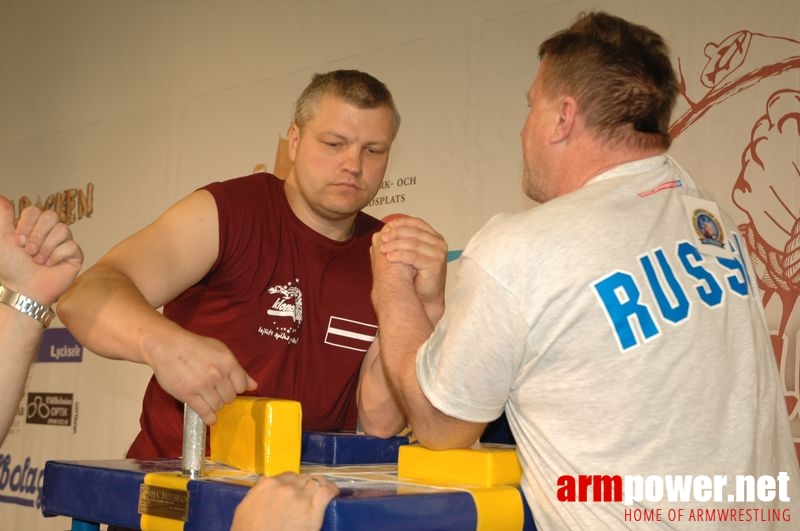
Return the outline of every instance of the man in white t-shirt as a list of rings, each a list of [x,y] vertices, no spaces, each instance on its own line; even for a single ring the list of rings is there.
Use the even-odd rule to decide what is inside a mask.
[[[525,194],[544,204],[514,215],[495,216],[469,243],[462,256],[458,280],[441,318],[414,294],[415,270],[396,263],[414,251],[414,239],[426,237],[414,222],[396,219],[373,238],[373,301],[379,318],[381,354],[390,383],[419,442],[435,449],[471,446],[489,422],[506,412],[523,469],[522,487],[539,529],[718,528],[743,520],[747,529],[791,528],[790,517],[800,518],[800,478],[765,318],[740,235],[715,203],[703,198],[686,172],[665,153],[671,143],[667,127],[679,87],[664,40],[651,30],[603,13],[589,13],[539,46],[541,66],[528,95],[529,113],[522,131]],[[680,482],[690,486],[684,497],[670,501],[668,491]]]

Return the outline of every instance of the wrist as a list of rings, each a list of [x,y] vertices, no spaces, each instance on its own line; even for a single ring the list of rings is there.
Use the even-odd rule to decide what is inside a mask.
[[[436,299],[438,300],[425,302],[423,304],[426,314],[430,321],[432,326],[435,326],[444,314],[445,308],[444,299]]]
[[[46,306],[23,294],[10,289],[0,283],[0,303],[10,307],[24,315],[36,320],[45,328],[49,326],[55,314],[50,306]]]

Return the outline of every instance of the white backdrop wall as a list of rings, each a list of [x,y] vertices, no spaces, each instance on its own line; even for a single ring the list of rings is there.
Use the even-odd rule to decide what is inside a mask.
[[[633,0],[561,1],[557,0],[247,1],[0,0],[0,191],[18,208],[34,202],[58,210],[84,248],[89,266],[118,241],[148,223],[173,202],[207,182],[249,174],[254,168],[273,169],[279,139],[290,123],[293,101],[314,73],[339,68],[357,68],[374,74],[391,88],[404,118],[381,193],[369,212],[379,217],[397,210],[425,218],[444,234],[456,252],[493,213],[534,207],[520,192],[519,132],[526,113],[525,94],[536,72],[538,42],[570,23],[581,10],[602,9],[649,26],[667,37],[685,80],[684,95],[675,114],[673,154],[750,234],[759,275],[798,442],[798,336],[800,312],[793,312],[798,291],[791,255],[800,229],[793,224],[800,215],[800,4],[794,0]],[[150,372],[147,367],[105,360],[77,347],[57,326],[45,339],[39,362],[33,366],[14,427],[0,450],[0,529],[63,530],[70,524],[65,518],[42,519],[39,511],[41,474],[48,459],[101,459],[122,457],[137,430],[141,393]],[[758,165],[742,154],[751,147]]]

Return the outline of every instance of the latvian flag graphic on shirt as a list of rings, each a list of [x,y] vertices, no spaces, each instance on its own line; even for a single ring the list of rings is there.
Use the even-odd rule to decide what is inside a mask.
[[[377,335],[378,327],[370,324],[356,321],[339,317],[331,316],[330,319],[324,343],[361,352],[366,352]]]

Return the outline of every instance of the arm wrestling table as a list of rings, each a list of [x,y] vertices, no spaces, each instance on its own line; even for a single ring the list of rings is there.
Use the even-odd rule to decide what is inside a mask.
[[[535,530],[533,519],[519,488],[520,469],[512,446],[492,445],[466,450],[430,451],[401,437],[386,439],[348,433],[299,432],[299,419],[292,419],[288,426],[271,410],[274,399],[251,399],[231,409],[212,427],[210,459],[205,460],[202,475],[194,480],[182,473],[181,459],[68,461],[48,461],[44,469],[43,512],[46,516],[65,516],[72,519],[72,531],[97,531],[101,523],[142,530],[185,531],[228,530],[237,505],[261,475],[272,475],[288,470],[324,475],[338,486],[341,493],[328,504],[322,529],[326,531],[406,530]],[[239,457],[232,449],[214,451],[224,445],[214,431],[222,429],[226,440],[235,440],[235,450],[246,449]],[[252,412],[254,407],[266,407],[268,414],[262,423]],[[288,464],[274,461],[275,450],[290,456]],[[256,419],[242,430],[241,418]],[[275,440],[275,433],[284,438],[294,430],[287,440]]]

